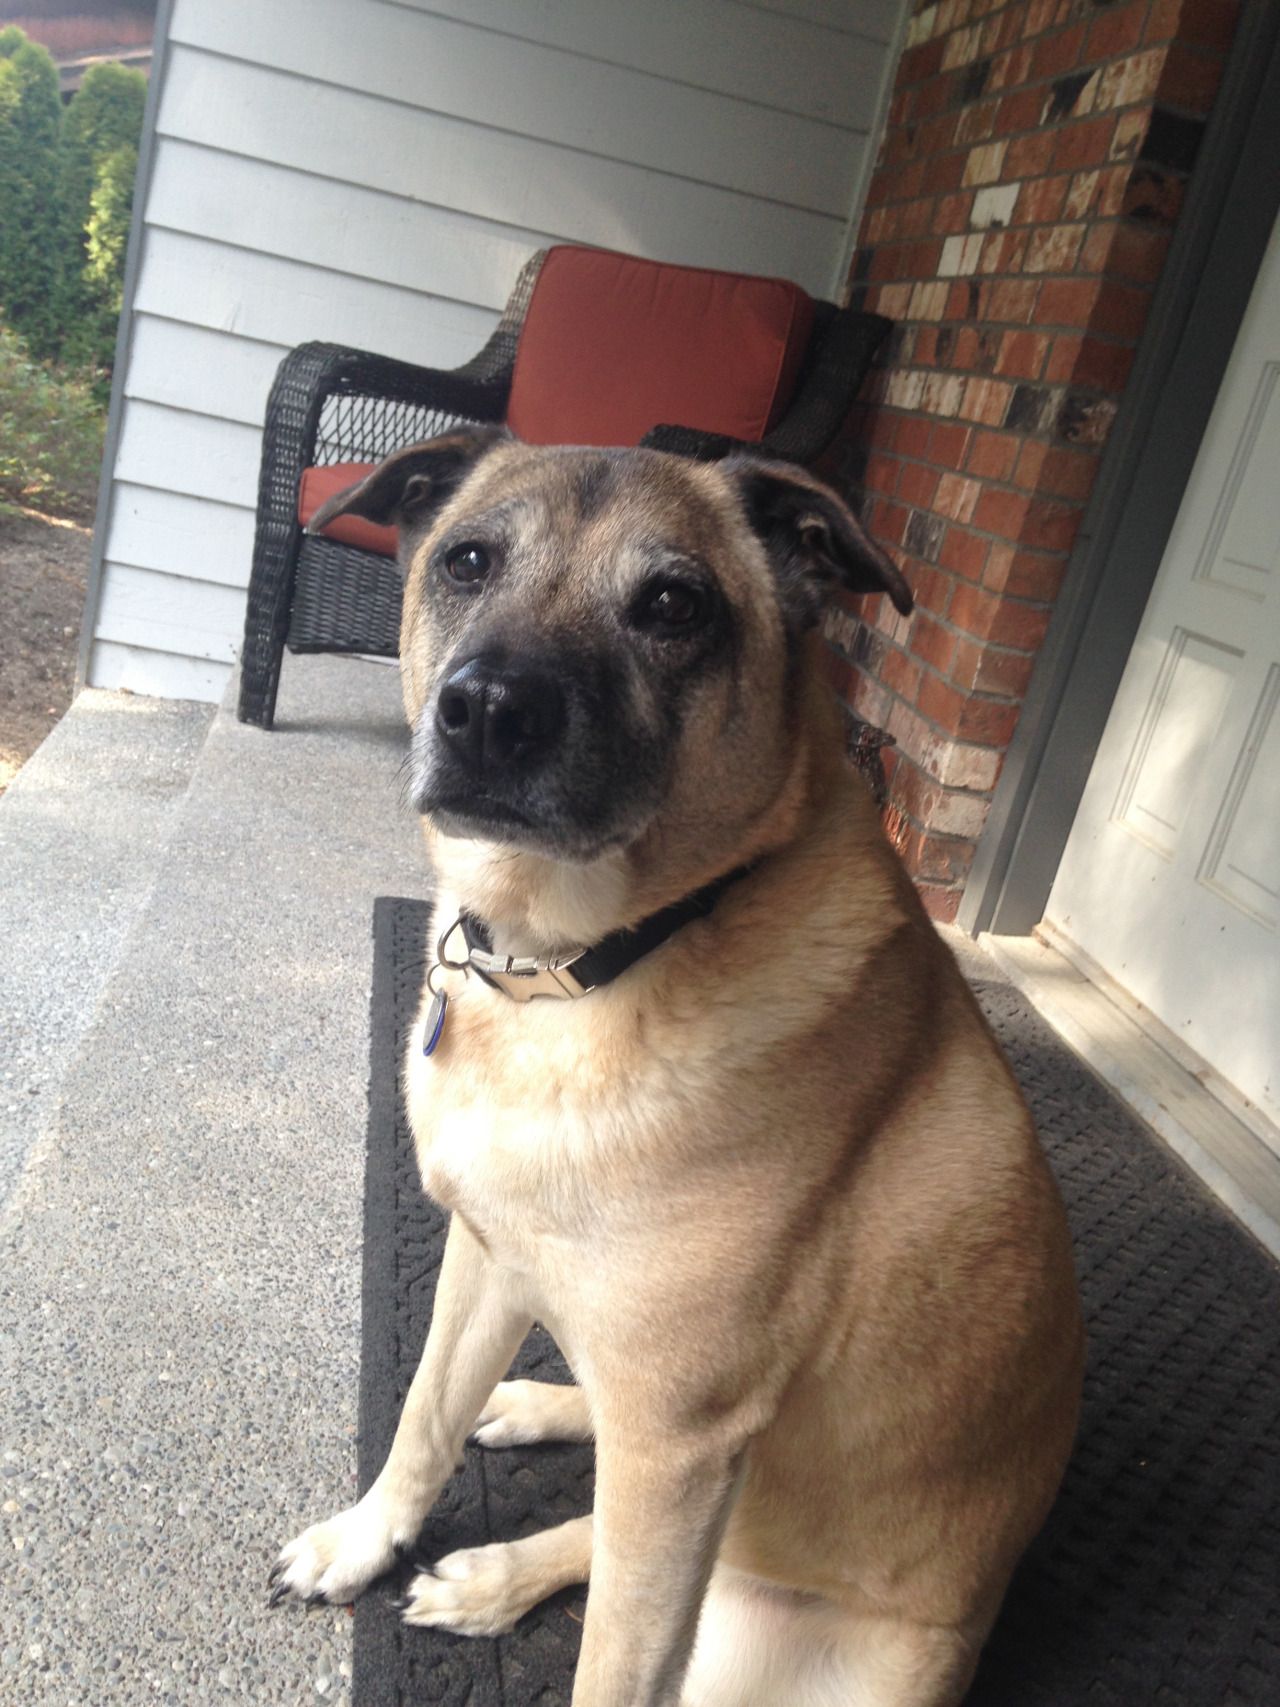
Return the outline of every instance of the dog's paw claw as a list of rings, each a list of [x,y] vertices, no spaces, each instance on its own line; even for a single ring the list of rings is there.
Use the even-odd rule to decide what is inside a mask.
[[[275,1609],[290,1593],[289,1585],[284,1582],[278,1582],[271,1590],[267,1602],[268,1609]]]

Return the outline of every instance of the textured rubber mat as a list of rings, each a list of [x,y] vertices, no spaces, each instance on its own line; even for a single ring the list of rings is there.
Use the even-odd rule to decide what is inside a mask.
[[[1276,1707],[1280,1700],[1280,1270],[1081,1065],[1009,986],[993,982],[977,992],[1027,1094],[1068,1204],[1091,1340],[1078,1446],[1054,1513],[1020,1566],[966,1707]],[[444,1235],[443,1217],[421,1195],[396,1082],[422,979],[426,909],[421,902],[382,900],[376,906],[371,1099],[366,1211],[359,1467],[362,1490],[381,1467],[425,1331]],[[584,1594],[574,1590],[541,1606],[506,1637],[484,1642],[404,1629],[392,1609],[400,1584],[389,1577],[356,1605],[354,1707],[568,1707]],[[589,1448],[547,1447],[486,1454],[473,1447],[424,1531],[420,1550],[428,1558],[486,1539],[508,1539],[589,1509],[592,1473]],[[518,1371],[569,1379],[552,1342],[538,1329],[520,1353]]]

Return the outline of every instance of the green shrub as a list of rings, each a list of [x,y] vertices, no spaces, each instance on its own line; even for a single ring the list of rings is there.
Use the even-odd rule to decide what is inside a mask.
[[[0,502],[16,502],[51,514],[86,521],[92,518],[101,462],[105,421],[91,378],[65,374],[33,359],[15,333],[0,321]]]
[[[57,313],[63,332],[62,353],[70,362],[108,369],[112,362],[132,201],[133,184],[146,95],[146,80],[142,73],[113,62],[91,67],[65,114],[59,148],[58,196],[61,221],[61,261]]]
[[[60,222],[58,200],[58,140],[62,113],[56,68],[49,53],[12,26],[0,32],[0,309],[38,355],[52,355],[59,345]]]

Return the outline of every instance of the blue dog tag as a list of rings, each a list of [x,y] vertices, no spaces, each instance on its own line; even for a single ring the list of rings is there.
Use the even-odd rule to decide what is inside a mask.
[[[443,1031],[447,1010],[448,996],[442,991],[434,993],[432,1004],[428,1011],[424,1032],[424,1039],[422,1052],[424,1056],[432,1055],[439,1043]]]

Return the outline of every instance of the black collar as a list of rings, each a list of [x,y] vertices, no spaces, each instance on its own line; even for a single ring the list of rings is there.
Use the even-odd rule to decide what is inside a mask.
[[[723,892],[753,868],[743,865],[723,875],[693,893],[651,915],[632,928],[615,931],[587,949],[567,951],[557,956],[523,958],[496,955],[488,926],[473,915],[463,912],[454,930],[460,930],[466,946],[466,957],[442,959],[445,965],[465,965],[475,970],[485,981],[519,1002],[541,996],[576,998],[611,983],[685,925],[710,914]],[[440,945],[446,951],[451,931]]]

